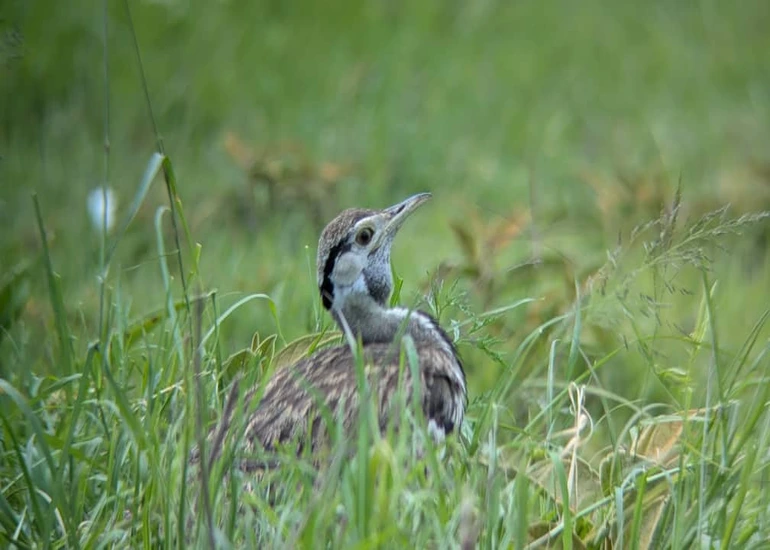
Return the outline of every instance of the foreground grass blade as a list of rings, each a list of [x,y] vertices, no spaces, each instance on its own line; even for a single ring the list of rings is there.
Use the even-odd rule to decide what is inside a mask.
[[[138,212],[147,195],[151,186],[161,169],[165,157],[158,153],[154,153],[149,162],[146,168],[139,187],[136,192],[122,223],[119,227],[105,256],[105,265],[109,265],[117,247],[132,221]]]
[[[60,364],[63,376],[73,375],[71,336],[66,321],[66,312],[59,283],[55,274],[48,245],[48,239],[43,220],[37,194],[33,194],[33,201],[37,223],[43,249],[43,257],[48,285],[50,300],[53,310],[57,333],[60,345]]]

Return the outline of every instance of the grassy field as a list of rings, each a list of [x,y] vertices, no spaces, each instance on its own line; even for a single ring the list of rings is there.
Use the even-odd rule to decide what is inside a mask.
[[[770,70],[770,2],[622,2],[535,2],[341,1],[195,3],[170,0],[95,3],[10,0],[0,8],[0,506],[0,545],[21,548],[183,547],[344,548],[765,548],[769,539],[770,375]],[[405,415],[398,435],[379,436],[365,421],[349,439],[341,436],[319,475],[308,458],[286,454],[284,466],[256,483],[232,468],[238,434],[210,473],[205,497],[198,472],[186,465],[190,449],[219,417],[232,380],[258,384],[273,369],[307,353],[332,322],[322,310],[315,285],[315,243],[323,225],[345,206],[384,207],[422,190],[435,196],[405,227],[394,248],[394,271],[404,281],[396,300],[432,311],[456,341],[468,374],[471,403],[461,435],[439,450],[424,442],[420,415]],[[88,216],[87,196],[104,185],[115,191],[117,223],[106,235]]]

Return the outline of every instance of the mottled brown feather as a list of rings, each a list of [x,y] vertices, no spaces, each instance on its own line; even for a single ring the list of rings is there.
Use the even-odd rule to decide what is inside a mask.
[[[319,412],[325,406],[334,414],[334,420],[341,420],[346,431],[354,427],[358,418],[359,392],[355,360],[349,346],[337,346],[321,350],[312,356],[275,372],[266,386],[256,410],[248,417],[241,447],[245,455],[240,462],[241,469],[248,470],[258,469],[266,465],[264,459],[250,460],[247,455],[275,449],[276,445],[295,442],[300,450],[310,443],[312,453],[316,452],[328,443],[328,433]],[[399,387],[403,388],[404,396],[410,403],[413,387],[410,368],[407,361],[400,362],[398,351],[392,344],[372,344],[364,348],[365,368],[368,383],[377,397],[379,428],[384,430],[389,422],[397,421],[391,405]],[[441,367],[457,360],[437,347],[417,343],[416,348],[421,375],[422,409],[429,418],[452,419],[455,415],[453,395],[463,391],[444,374]],[[227,433],[233,422],[233,407],[228,407],[220,429]],[[258,392],[257,388],[248,391],[245,400],[247,409]],[[216,458],[221,446],[215,441],[212,451],[212,460]],[[310,427],[313,440],[304,441]]]

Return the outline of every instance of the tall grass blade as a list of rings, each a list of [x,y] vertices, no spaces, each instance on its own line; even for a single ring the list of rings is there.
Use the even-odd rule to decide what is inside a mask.
[[[59,284],[53,268],[48,242],[37,194],[33,194],[34,209],[43,249],[43,257],[48,285],[51,304],[53,309],[55,325],[60,345],[60,358],[61,374],[68,376],[74,373],[72,361],[72,348],[71,337],[66,320],[66,312]],[[67,396],[69,401],[69,392]]]
[[[119,227],[109,247],[105,256],[105,265],[109,265],[114,254],[125,233],[138,212],[147,195],[152,184],[159,172],[163,164],[164,156],[158,153],[154,153],[149,161],[137,190],[122,223]]]

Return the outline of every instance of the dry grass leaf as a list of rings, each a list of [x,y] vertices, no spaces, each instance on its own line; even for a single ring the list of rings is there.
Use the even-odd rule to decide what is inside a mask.
[[[224,148],[227,153],[243,171],[249,171],[253,166],[258,158],[253,147],[249,144],[245,143],[242,139],[229,130],[225,135],[224,140]]]
[[[462,220],[451,221],[450,226],[463,256],[462,261],[449,267],[445,264],[444,268],[470,279],[477,293],[481,296],[484,307],[489,307],[500,285],[510,279],[505,271],[500,271],[496,266],[496,261],[502,251],[521,235],[530,222],[530,216],[526,210],[516,210],[508,216],[492,221],[483,218],[477,210],[469,210]]]
[[[628,202],[632,197],[626,188],[612,181],[604,175],[584,169],[578,173],[578,178],[588,185],[596,193],[596,204],[600,211],[605,222],[612,218],[618,208],[619,204]]]
[[[459,222],[450,222],[450,227],[458,242],[461,251],[467,264],[476,265],[479,260],[479,246],[475,233],[474,228],[468,227],[465,223]]]
[[[596,206],[601,213],[604,227],[613,228],[624,225],[628,220],[657,216],[665,206],[671,187],[671,181],[658,171],[654,171],[638,174],[620,169],[616,170],[614,175],[606,175],[597,173],[584,169],[578,173],[578,178],[588,185],[595,193]]]
[[[601,488],[599,474],[585,461],[579,459],[574,462],[575,474],[575,501],[570,507],[573,513],[581,509],[588,504],[595,501],[601,493]],[[527,477],[555,502],[564,506],[564,500],[554,468],[552,461],[547,459],[532,464],[527,471]],[[566,456],[562,461],[565,472],[569,472],[573,464]]]
[[[561,534],[556,535],[552,535],[552,531],[560,526],[558,524],[543,522],[536,522],[528,527],[528,535],[531,542],[526,548],[531,549],[537,548],[560,549],[564,548]],[[586,543],[573,533],[571,543],[573,549],[579,550],[583,550],[587,548]]]
[[[347,175],[350,171],[350,166],[329,162],[322,162],[318,168],[318,176],[324,181],[328,183],[333,183]]]
[[[740,212],[751,212],[770,208],[770,165],[733,167],[722,171],[718,177],[718,193],[719,199],[718,204],[730,204]]]
[[[683,431],[683,423],[680,419],[650,424],[641,429],[632,442],[631,449],[634,455],[645,459],[661,466],[666,466],[677,454],[677,447]]]
[[[703,417],[707,410],[700,408],[655,418],[643,423],[638,431],[634,435],[630,446],[630,450],[633,456],[641,458],[663,467],[669,466],[679,458],[678,446],[681,441],[685,425]]]
[[[526,210],[517,210],[508,217],[490,226],[486,232],[485,246],[488,251],[494,255],[498,254],[504,248],[521,235],[524,230],[530,225],[530,213]]]
[[[301,143],[286,141],[268,145],[256,146],[246,141],[232,131],[227,131],[223,140],[225,152],[245,174],[248,179],[249,188],[236,191],[234,198],[238,209],[247,211],[245,219],[254,219],[267,212],[278,210],[303,210],[309,213],[316,224],[320,224],[332,216],[336,209],[336,185],[352,172],[352,164],[327,161],[315,161]]]
[[[668,493],[661,495],[657,495],[648,502],[646,498],[642,506],[644,508],[639,531],[639,539],[638,548],[641,550],[647,550],[659,547],[655,543],[655,539],[663,511],[667,503],[669,497]],[[626,529],[630,531],[631,525]],[[630,540],[630,533],[629,536],[626,540]]]

